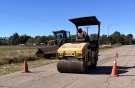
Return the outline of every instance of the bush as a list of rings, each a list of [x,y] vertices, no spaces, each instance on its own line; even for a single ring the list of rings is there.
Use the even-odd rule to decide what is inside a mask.
[[[9,59],[7,58],[1,58],[0,61],[0,65],[8,64],[9,63]]]
[[[9,64],[13,63],[17,63],[24,62],[24,59],[27,59],[29,61],[33,61],[41,59],[34,55],[32,56],[22,56],[10,58],[1,58],[0,61],[0,65]]]

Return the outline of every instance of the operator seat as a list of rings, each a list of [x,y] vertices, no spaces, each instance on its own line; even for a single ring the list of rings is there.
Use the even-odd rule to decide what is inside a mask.
[[[90,40],[89,36],[87,35],[86,37],[81,39],[77,37],[76,40],[76,42],[89,42]]]

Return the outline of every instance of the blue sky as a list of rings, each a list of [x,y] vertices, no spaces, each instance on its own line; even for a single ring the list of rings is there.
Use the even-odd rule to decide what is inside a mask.
[[[34,36],[41,35],[39,36],[48,35],[52,32],[51,31],[63,29],[71,32],[71,34],[75,34],[76,30],[75,31],[75,27],[68,19],[72,18],[88,16],[92,16],[95,15],[101,22],[101,35],[104,34],[108,35],[108,25],[110,25],[109,28],[109,34],[111,34],[115,31],[118,31],[125,35],[129,34],[133,34],[135,37],[135,30],[134,32],[135,26],[135,5],[134,7],[135,0],[0,0],[0,37],[8,37],[14,33],[16,32],[20,34],[21,35],[26,34],[32,36]],[[93,33],[95,29],[95,27],[90,27],[90,32],[88,33]]]

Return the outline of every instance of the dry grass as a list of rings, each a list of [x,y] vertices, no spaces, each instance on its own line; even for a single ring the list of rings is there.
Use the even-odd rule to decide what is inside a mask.
[[[114,48],[121,47],[123,45],[105,45],[101,47],[100,45],[99,53],[100,52],[101,52]]]
[[[39,58],[35,56],[35,54],[39,47],[44,47],[42,46],[0,46],[0,65],[14,63],[22,62],[24,59],[32,60],[36,60]]]
[[[0,75],[2,75],[12,73],[18,71],[22,71],[23,72],[24,67],[24,63],[14,63],[12,64],[1,65],[0,68]],[[42,66],[45,65],[56,62],[58,60],[54,59],[38,59],[40,60],[32,61],[28,61],[28,63],[29,69]]]
[[[22,56],[27,56],[34,55],[35,54],[37,50],[40,46],[39,47],[33,46],[0,46],[0,58],[10,58]]]
[[[33,55],[34,55],[36,51],[39,47],[35,47],[34,45],[34,47],[28,46],[0,46],[0,61],[5,58],[7,59],[12,58],[24,57],[28,57],[28,58]],[[24,66],[23,65],[23,61],[22,61],[24,58],[19,59],[21,60],[19,64],[19,62],[10,64],[7,63],[3,65],[0,65],[0,75],[2,75],[14,72],[23,70]],[[35,59],[36,59],[34,62],[33,57],[32,59],[33,61],[29,61],[28,64],[29,64],[29,68],[33,68],[45,65],[47,64],[56,62],[56,59],[48,59],[34,58]],[[106,46],[108,47],[103,47],[99,49],[100,51],[100,52],[108,50],[108,49],[117,47],[119,46],[108,46],[110,47]]]
[[[0,75],[2,75],[14,72],[23,70],[24,67],[23,64],[24,59],[27,59],[28,60],[29,68],[33,68],[45,65],[51,63],[55,62],[57,60],[55,59],[49,59],[39,58],[35,56],[35,54],[38,48],[44,47],[46,46],[0,46]]]

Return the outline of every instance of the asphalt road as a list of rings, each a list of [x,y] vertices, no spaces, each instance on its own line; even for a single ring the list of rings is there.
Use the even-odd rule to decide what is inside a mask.
[[[65,73],[59,73],[56,68],[56,63],[51,64],[36,68],[32,69],[30,69],[31,73],[27,73],[17,72],[1,76],[0,77],[0,88],[135,88],[135,45],[131,45],[129,46],[124,46],[117,49],[118,51],[119,56],[117,60],[117,65],[118,77],[112,77],[110,76],[112,69],[113,63],[115,56],[116,49],[112,49],[99,53],[99,58],[98,65],[96,69],[90,69],[84,74]]]

